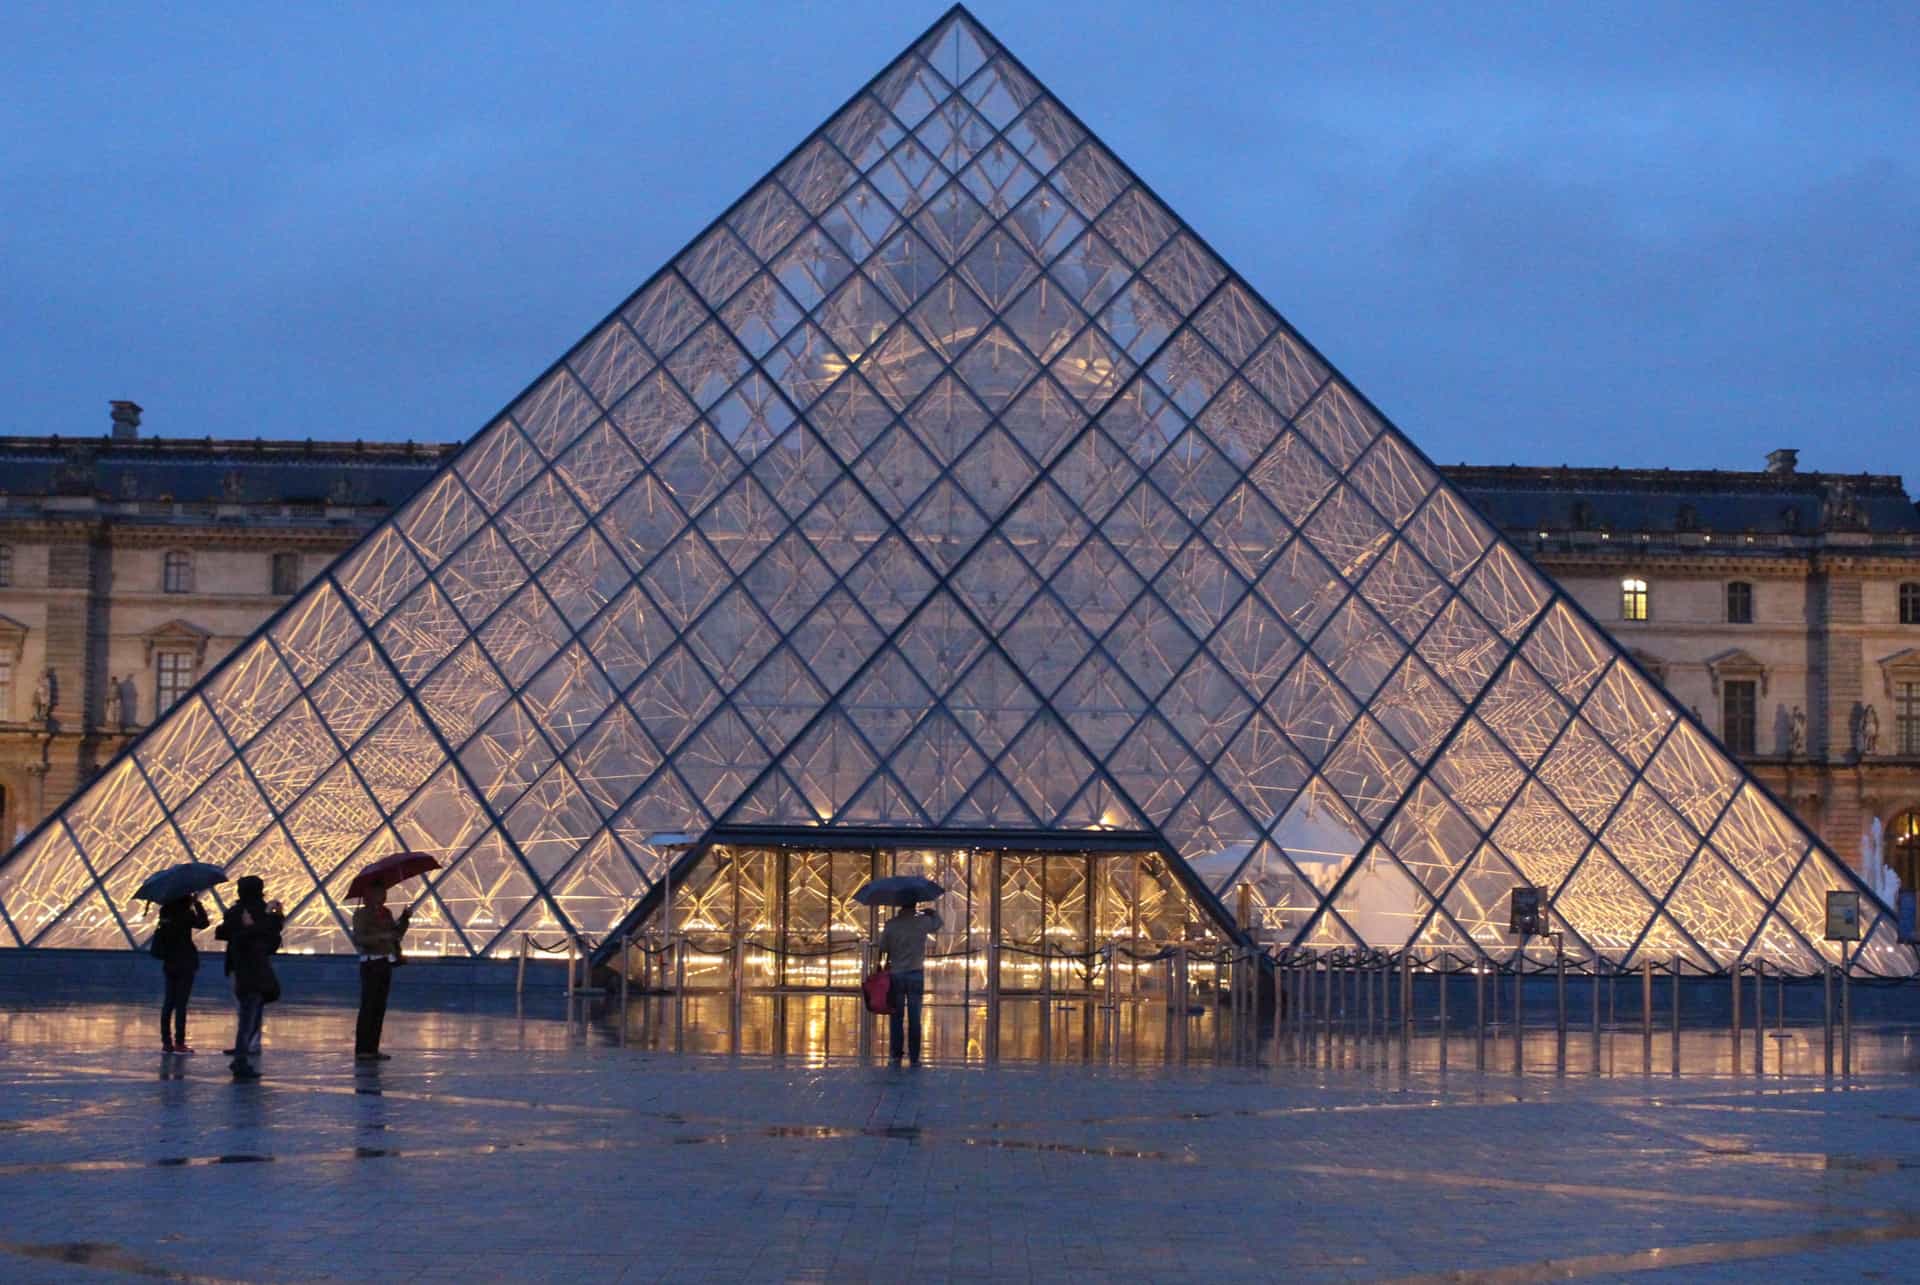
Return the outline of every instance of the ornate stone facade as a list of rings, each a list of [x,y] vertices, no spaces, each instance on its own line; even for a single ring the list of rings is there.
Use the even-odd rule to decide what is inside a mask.
[[[436,470],[447,447],[363,443],[139,438],[139,407],[117,401],[110,438],[0,437],[0,792],[0,832],[10,844],[68,796],[153,719],[157,702],[180,692]]]
[[[1902,820],[1920,806],[1920,581],[1920,513],[1898,477],[1799,473],[1793,451],[1776,451],[1762,472],[1456,466],[1442,470],[1689,707],[1841,857],[1859,864],[1862,835],[1878,817],[1887,829],[1887,859],[1912,883],[1920,847],[1896,851]],[[1645,619],[1630,619],[1629,584],[1640,584]]]

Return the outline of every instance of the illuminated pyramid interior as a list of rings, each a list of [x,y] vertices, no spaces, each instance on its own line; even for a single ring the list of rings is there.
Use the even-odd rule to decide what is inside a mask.
[[[291,909],[290,949],[346,953],[344,885],[365,859],[403,848],[436,853],[446,868],[417,888],[415,950],[504,955],[522,930],[601,937],[633,910],[674,856],[651,838],[749,825],[821,832],[981,833],[1148,836],[1223,926],[1238,918],[1272,944],[1442,948],[1507,957],[1506,902],[1515,885],[1542,886],[1573,957],[1630,968],[1646,957],[1714,970],[1745,956],[1804,973],[1839,951],[1822,940],[1825,891],[1859,883],[1571,602],[1474,513],[1422,456],[968,14],[953,10],[472,440],[455,461],[215,670],[0,867],[0,941],[31,947],[135,947],[153,922],[129,894],[153,869],[192,858],[259,875]],[[1911,972],[1884,908],[1866,894],[1866,970]]]

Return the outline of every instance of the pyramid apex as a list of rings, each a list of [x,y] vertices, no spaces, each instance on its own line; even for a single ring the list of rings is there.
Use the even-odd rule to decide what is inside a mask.
[[[916,52],[943,77],[956,87],[966,82],[1000,50],[999,43],[964,5],[955,4],[942,15],[915,46]]]

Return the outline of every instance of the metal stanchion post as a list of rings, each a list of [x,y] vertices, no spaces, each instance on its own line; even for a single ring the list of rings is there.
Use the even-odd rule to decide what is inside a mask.
[[[1103,1000],[1102,1009],[1105,1014],[1106,1028],[1105,1045],[1111,1058],[1117,1061],[1118,1049],[1118,1015],[1115,970],[1117,959],[1116,943],[1110,941],[1102,948],[1103,988]]]
[[[684,1052],[685,1020],[685,991],[687,952],[688,944],[684,932],[674,939],[674,964],[675,1052]]]
[[[625,1046],[628,1037],[629,1015],[630,981],[632,966],[632,934],[630,932],[623,937],[621,947],[620,982],[620,1045]]]
[[[986,946],[986,1023],[986,1056],[989,1063],[996,1063],[999,1057],[1001,1014],[1000,946],[998,941],[989,941]]]
[[[1824,1041],[1824,1061],[1826,1078],[1831,1079],[1834,1071],[1834,1042],[1835,1030],[1833,996],[1833,976],[1832,965],[1822,958]]]
[[[1400,995],[1400,1028],[1401,1062],[1403,1070],[1410,1065],[1411,1043],[1414,1019],[1412,952],[1410,947],[1403,952],[1402,959]]]
[[[1040,1052],[1043,1065],[1050,1064],[1054,1010],[1053,997],[1053,952],[1051,942],[1043,940],[1041,951]]]
[[[1850,943],[1843,942],[1840,986],[1841,992],[1841,1057],[1843,1078],[1851,1078],[1851,1017],[1850,994]]]
[[[1736,1076],[1741,1071],[1741,972],[1742,964],[1737,958],[1729,968],[1731,1002],[1730,1013],[1731,1069]]]
[[[1487,1032],[1485,995],[1486,985],[1486,970],[1484,965],[1475,966],[1476,1060],[1476,1068],[1484,1071],[1486,1062],[1486,1036]]]
[[[1183,1065],[1187,1059],[1187,1052],[1190,1000],[1189,960],[1187,950],[1184,944],[1176,948],[1174,959],[1174,970],[1175,974],[1172,998],[1173,1004],[1176,1060]]]
[[[1592,1055],[1595,1073],[1600,1069],[1601,1034],[1601,995],[1600,960],[1596,955],[1591,964],[1592,971],[1590,979],[1591,991],[1591,1010],[1590,1019]]]
[[[1290,976],[1286,970],[1286,960],[1284,954],[1275,964],[1273,972],[1273,1029],[1271,1054],[1273,1065],[1277,1067],[1281,1059],[1283,1046],[1283,1023],[1286,1019],[1288,1006],[1285,986]]]
[[[743,939],[737,929],[732,935],[731,947],[730,998],[730,1053],[737,1056],[742,1050],[744,964],[743,957]]]
[[[1764,1010],[1764,959],[1756,959],[1754,966],[1754,1069],[1756,1077],[1763,1077],[1765,1073],[1765,1050],[1766,1034]]]
[[[1642,969],[1642,1017],[1643,1039],[1643,1074],[1651,1074],[1652,1040],[1651,1006],[1652,1002],[1653,979],[1651,958],[1643,960]]]
[[[1681,958],[1677,953],[1672,960],[1671,999],[1671,1050],[1672,1074],[1677,1077],[1680,1073],[1681,1065]]]
[[[1212,975],[1208,990],[1207,1010],[1213,1021],[1213,1060],[1217,1066],[1222,1060],[1225,1045],[1226,1021],[1221,1010],[1222,974],[1229,966],[1230,948],[1214,950]]]
[[[1513,1069],[1516,1077],[1524,1072],[1523,1040],[1524,1032],[1524,952],[1521,957],[1517,962],[1514,975],[1513,1036]]]
[[[1438,1061],[1440,1070],[1444,1073],[1448,1064],[1448,993],[1451,973],[1442,967],[1436,970],[1436,980],[1438,984],[1437,1005],[1438,1033]]]
[[[523,994],[528,956],[528,949],[530,934],[522,933],[520,942],[516,972],[516,981],[515,992],[517,997]]]
[[[1555,934],[1556,995],[1557,1007],[1556,1051],[1556,1069],[1563,1074],[1566,1068],[1567,1034],[1567,1009],[1564,934]]]
[[[567,944],[565,990],[566,997],[570,1002],[575,994],[575,960],[577,944],[575,938],[568,937]]]
[[[1335,952],[1328,952],[1324,960],[1323,1011],[1322,1017],[1323,1031],[1323,1060],[1330,1065],[1333,1055],[1333,1041],[1335,1030],[1335,989],[1336,985],[1335,968],[1336,963]]]
[[[1359,1031],[1364,1038],[1370,1038],[1374,1032],[1374,973],[1378,967],[1377,957],[1369,954],[1361,962],[1356,978],[1361,994],[1355,1010],[1360,1019]]]

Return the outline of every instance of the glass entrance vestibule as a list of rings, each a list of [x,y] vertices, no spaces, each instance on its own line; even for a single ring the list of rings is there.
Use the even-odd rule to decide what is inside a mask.
[[[635,982],[691,997],[697,1026],[711,1028],[741,1050],[831,1055],[873,1037],[862,1018],[858,984],[875,962],[875,942],[895,907],[862,905],[853,895],[871,879],[910,874],[925,876],[947,891],[932,904],[942,921],[927,950],[927,1037],[934,1056],[1063,1055],[1070,1046],[1126,1040],[1130,1047],[1159,1043],[1170,985],[1205,994],[1216,983],[1216,960],[1230,939],[1211,911],[1188,891],[1163,855],[1146,847],[937,846],[915,835],[903,842],[811,846],[803,843],[721,842],[708,847],[649,911],[628,959]]]

